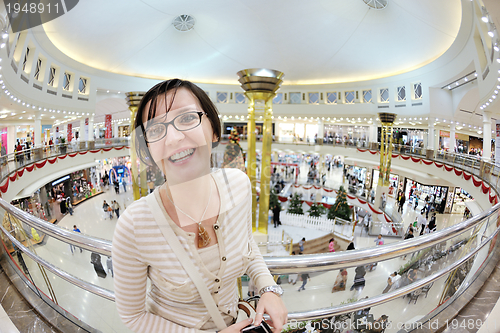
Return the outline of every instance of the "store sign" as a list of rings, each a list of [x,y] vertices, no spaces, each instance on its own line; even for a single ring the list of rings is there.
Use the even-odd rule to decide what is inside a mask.
[[[59,128],[57,125],[56,130],[56,138],[59,138]]]
[[[72,125],[71,123],[67,125],[67,138],[68,142],[71,142],[72,138]]]
[[[89,135],[89,118],[85,118],[84,131],[84,135],[83,139],[86,141],[89,141],[90,140]]]
[[[8,129],[7,127],[0,129],[1,141],[1,146],[3,146],[5,150],[5,153],[9,152],[7,150],[8,145],[7,144],[7,133]]]
[[[105,117],[105,129],[106,127],[105,134],[105,138],[107,139],[112,138],[112,125],[111,123],[112,119],[112,115],[110,114],[106,114]]]
[[[500,120],[496,120],[495,141],[495,163],[496,165],[500,165]]]

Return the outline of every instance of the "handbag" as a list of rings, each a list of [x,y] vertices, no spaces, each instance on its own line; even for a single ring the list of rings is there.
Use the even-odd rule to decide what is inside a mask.
[[[207,287],[197,269],[182,246],[175,233],[165,218],[161,214],[162,208],[159,204],[156,198],[156,193],[146,196],[146,201],[154,218],[167,242],[183,267],[195,285],[212,319],[219,330],[224,330],[227,326],[218,308]],[[251,318],[255,318],[256,312],[255,307],[259,297],[255,296],[246,301],[240,300],[238,303],[238,312],[236,322]]]

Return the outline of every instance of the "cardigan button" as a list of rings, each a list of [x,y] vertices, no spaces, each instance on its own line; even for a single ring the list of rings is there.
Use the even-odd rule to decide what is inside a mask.
[[[215,291],[214,294],[218,294],[218,291]]]
[[[217,278],[218,279],[215,279],[216,284],[217,283],[221,281]]]
[[[217,230],[219,229],[219,226],[218,225],[214,225],[214,229]]]
[[[226,257],[222,257],[222,261],[226,261]]]

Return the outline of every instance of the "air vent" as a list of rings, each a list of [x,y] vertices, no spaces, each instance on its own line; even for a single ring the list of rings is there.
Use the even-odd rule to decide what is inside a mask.
[[[18,68],[14,60],[12,60],[11,63],[11,65],[15,73],[17,73],[18,69]]]
[[[406,104],[398,104],[396,105],[394,106],[396,107],[406,107]]]
[[[180,15],[174,19],[172,23],[177,30],[180,31],[185,32],[190,30],[193,29],[193,28],[195,24],[195,20],[192,16],[188,15]]]
[[[64,94],[62,94],[62,97],[70,99],[72,99],[72,95]]]
[[[35,88],[39,90],[42,90],[42,86],[38,85],[34,83],[33,86]]]
[[[420,106],[424,104],[421,102],[419,103],[412,103],[412,106]]]
[[[48,94],[57,95],[57,92],[56,91],[48,90],[47,91]]]
[[[389,108],[389,106],[387,105],[380,105],[377,107],[381,109],[385,108]]]
[[[364,0],[362,1],[370,7],[374,9],[380,10],[386,8],[388,4],[388,0]]]
[[[82,97],[78,97],[78,100],[83,101],[87,101],[90,99]]]
[[[28,78],[22,74],[21,73],[21,78],[24,82],[29,83],[29,78]]]

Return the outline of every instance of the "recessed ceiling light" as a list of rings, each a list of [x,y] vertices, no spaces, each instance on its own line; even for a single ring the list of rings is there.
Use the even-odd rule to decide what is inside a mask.
[[[180,15],[175,18],[174,19],[172,23],[175,29],[182,32],[186,32],[191,30],[193,29],[195,24],[195,18],[189,15]]]

